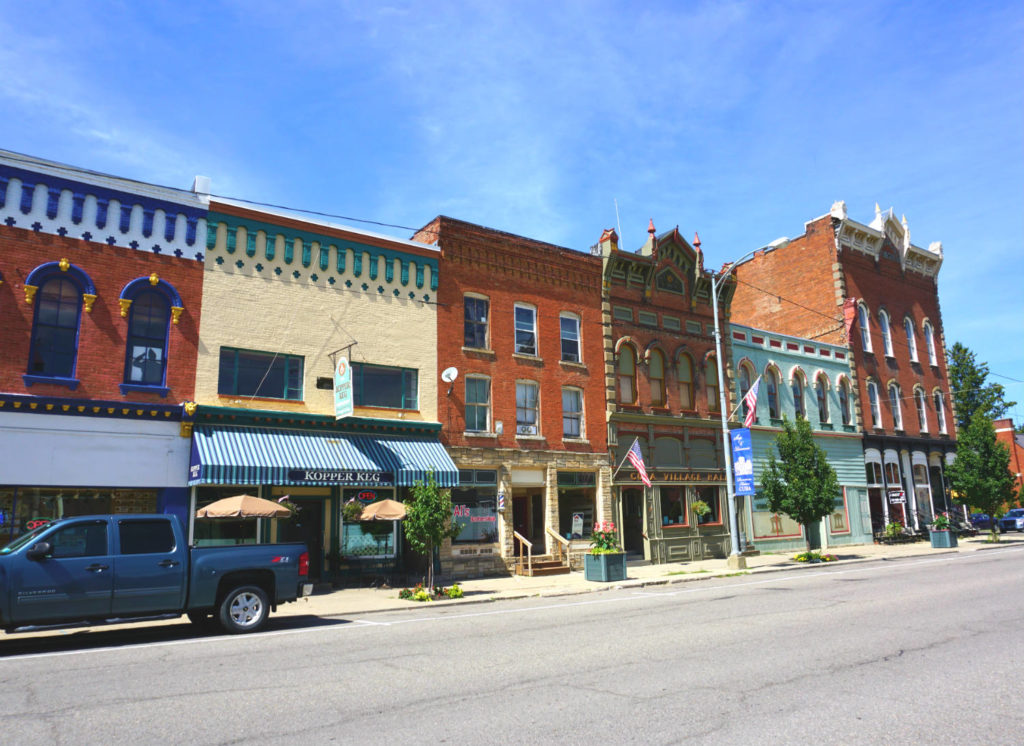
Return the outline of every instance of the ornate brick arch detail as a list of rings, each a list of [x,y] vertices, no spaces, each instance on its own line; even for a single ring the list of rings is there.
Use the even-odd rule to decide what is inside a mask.
[[[756,366],[750,358],[745,356],[738,361],[735,366],[737,371],[745,364],[749,366],[749,369],[753,371],[756,375],[757,370]]]
[[[624,336],[615,342],[614,349],[615,355],[619,356],[623,347],[627,345],[632,352],[634,363],[639,363],[638,352],[639,346],[633,338],[628,336]]]
[[[790,374],[787,381],[792,384],[794,379],[798,374],[801,378],[804,386],[807,386],[808,378],[806,373],[800,365],[794,365],[790,371]]]
[[[819,368],[814,373],[813,383],[816,384],[820,377],[824,377],[826,384],[827,390],[832,390],[833,386],[832,382],[828,374],[823,369]]]
[[[657,350],[661,352],[663,357],[665,356],[665,352],[659,340],[655,339],[648,343],[644,349],[642,355],[644,363],[649,364],[652,351]]]

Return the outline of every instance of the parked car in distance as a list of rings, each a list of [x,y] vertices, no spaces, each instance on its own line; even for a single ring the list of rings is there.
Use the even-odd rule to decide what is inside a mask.
[[[988,514],[982,513],[975,513],[970,515],[970,521],[973,526],[978,529],[991,529],[992,525],[992,519]]]
[[[1013,530],[1020,532],[1024,531],[1024,508],[1013,508],[1006,515],[998,520],[999,530],[1002,532]]]

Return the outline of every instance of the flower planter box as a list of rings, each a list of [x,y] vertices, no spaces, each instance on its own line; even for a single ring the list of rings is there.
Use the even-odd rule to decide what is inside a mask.
[[[586,580],[591,581],[608,582],[626,579],[626,554],[621,552],[594,555],[589,553],[585,555],[584,569]]]
[[[930,535],[931,546],[934,548],[951,548],[958,547],[957,538],[954,532],[950,530],[931,530]]]

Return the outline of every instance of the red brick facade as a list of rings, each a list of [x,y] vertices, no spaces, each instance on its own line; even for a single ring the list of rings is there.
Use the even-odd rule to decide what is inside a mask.
[[[116,400],[169,404],[191,399],[193,395],[202,291],[203,266],[201,262],[0,225],[0,330],[0,390],[10,393],[84,399]],[[79,384],[73,391],[62,385],[39,382],[27,388],[21,376],[27,372],[35,306],[26,302],[24,286],[29,273],[39,265],[64,259],[87,274],[95,285],[96,299],[90,312],[81,312],[76,373]],[[181,297],[184,309],[177,323],[169,326],[166,386],[170,389],[166,398],[150,393],[129,392],[122,395],[118,385],[124,382],[128,319],[121,316],[118,298],[128,282],[154,274],[174,287]]]
[[[1024,434],[1015,433],[1012,419],[1007,418],[993,421],[997,441],[1003,444],[1009,452],[1009,469],[1015,478],[1017,486],[1017,505],[1024,503]]]

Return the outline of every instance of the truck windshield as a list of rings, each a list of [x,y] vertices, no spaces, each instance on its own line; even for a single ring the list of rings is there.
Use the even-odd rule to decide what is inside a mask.
[[[16,551],[22,547],[33,543],[37,536],[54,525],[52,522],[38,527],[31,531],[18,537],[0,550],[0,554],[7,554]]]

